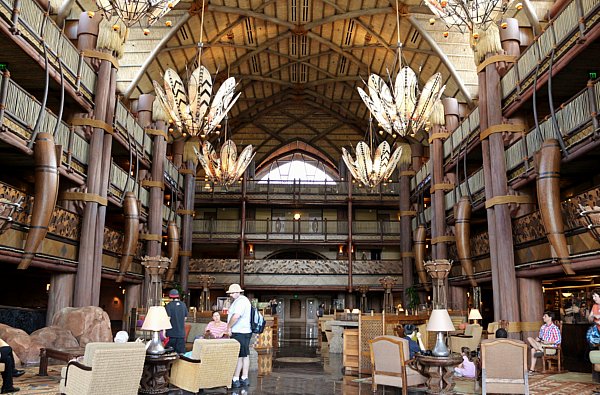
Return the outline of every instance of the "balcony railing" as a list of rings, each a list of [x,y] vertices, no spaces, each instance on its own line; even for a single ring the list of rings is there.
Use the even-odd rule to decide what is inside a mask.
[[[554,20],[546,27],[544,31],[521,55],[501,80],[501,92],[505,108],[516,100],[520,93],[532,85],[535,79],[536,67],[538,76],[548,69],[550,57],[554,49],[554,63],[568,51],[580,38],[596,24],[598,19],[596,15],[600,4],[597,0],[574,0],[566,6]]]
[[[110,178],[109,193],[118,199],[122,199],[126,191],[132,191],[135,193],[143,208],[148,208],[149,200],[149,192],[138,183],[136,183],[134,177],[128,177],[128,173],[112,162],[110,172]]]
[[[4,101],[0,94],[0,106],[4,107],[4,111],[0,109],[0,124],[6,127],[27,145],[30,140],[41,109],[41,103],[8,77],[4,78],[0,72],[0,87],[6,87],[7,94]],[[61,121],[56,131],[55,138],[55,144],[63,146],[62,163],[68,168],[72,168],[85,177],[89,154],[89,144],[82,135],[70,129],[68,125]],[[59,118],[46,108],[45,116],[39,129],[53,133]]]
[[[304,220],[282,219],[252,219],[246,220],[245,234],[248,239],[255,240],[286,240],[299,241],[303,240],[326,241],[345,241],[348,237],[348,221],[330,220],[318,218]],[[353,221],[352,235],[354,240],[364,240],[383,241],[398,240],[400,236],[400,221]],[[196,219],[194,223],[194,238],[199,239],[235,239],[240,238],[241,220]]]
[[[134,145],[131,149],[140,153],[147,158],[151,157],[152,149],[152,141],[150,136],[146,135],[143,128],[139,125],[134,117],[125,106],[122,102],[119,101],[116,106],[115,119],[115,130],[124,138],[126,142],[130,142]],[[134,138],[130,141],[131,136]]]
[[[509,173],[509,179],[515,179],[533,166],[533,153],[539,150],[544,140],[560,136],[564,141],[567,149],[593,134],[597,137],[599,132],[598,127],[594,122],[599,111],[598,106],[600,102],[600,83],[596,82],[587,87],[568,102],[562,105],[556,113],[556,123],[559,129],[556,130],[552,119],[548,118],[539,123],[539,129],[532,128],[528,133],[525,139],[520,139],[506,150],[506,166]]]
[[[312,201],[329,202],[344,202],[348,197],[348,183],[344,181],[315,182],[303,180],[295,180],[290,182],[274,181],[260,181],[252,180],[247,182],[246,195],[249,200],[258,199],[265,201],[307,202]],[[356,183],[352,183],[352,197],[360,200],[395,201],[399,198],[400,187],[398,182],[383,183],[372,189],[361,187]],[[240,183],[225,188],[206,181],[196,183],[196,193],[200,199],[240,199],[242,187]]]
[[[170,206],[164,205],[163,204],[162,211],[162,217],[163,221],[165,224],[169,221],[175,221],[178,227],[181,227],[181,216],[176,214],[172,211]]]
[[[0,16],[9,26],[29,43],[42,57],[44,52],[44,42],[48,50],[49,63],[57,70],[59,69],[59,58],[63,65],[63,69],[66,83],[70,84],[92,103],[93,94],[97,76],[92,67],[83,60],[83,56],[80,52],[61,31],[59,27],[48,17],[46,12],[33,0],[0,0]]]
[[[175,166],[169,159],[165,158],[164,163],[164,167],[165,177],[167,181],[170,185],[176,189],[181,189],[183,185],[184,176],[180,174],[178,170]]]

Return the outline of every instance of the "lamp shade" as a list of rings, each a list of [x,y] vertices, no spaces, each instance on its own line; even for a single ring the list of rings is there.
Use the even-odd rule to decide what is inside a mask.
[[[471,309],[471,310],[468,317],[469,320],[475,320],[482,319],[481,313],[480,313],[478,309],[474,308],[475,309]]]
[[[434,309],[431,314],[427,326],[427,331],[439,331],[437,332],[446,331],[454,331],[455,329],[448,312],[446,309]]]
[[[141,329],[143,330],[158,331],[166,329],[171,329],[172,327],[170,320],[170,318],[167,313],[165,307],[161,306],[151,306],[149,309]]]

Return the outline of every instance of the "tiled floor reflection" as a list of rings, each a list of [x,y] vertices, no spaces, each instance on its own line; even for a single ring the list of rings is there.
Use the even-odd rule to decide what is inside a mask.
[[[370,383],[355,382],[358,377],[352,376],[343,376],[342,371],[342,354],[329,354],[326,349],[322,354],[318,347],[317,326],[302,324],[286,324],[280,326],[278,334],[278,347],[274,348],[271,354],[259,354],[255,366],[251,366],[250,385],[247,389],[229,390],[229,394],[246,395],[296,395],[313,394],[317,395],[336,394],[344,395],[373,394]],[[402,392],[392,388],[385,390],[381,389],[376,394],[399,394]],[[267,362],[271,358],[271,365]]]

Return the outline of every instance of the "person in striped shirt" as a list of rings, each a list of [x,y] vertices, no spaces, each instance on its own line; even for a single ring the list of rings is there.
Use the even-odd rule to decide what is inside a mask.
[[[548,311],[544,313],[543,318],[544,323],[541,327],[537,338],[528,337],[527,339],[532,348],[531,349],[531,361],[529,373],[531,374],[535,373],[535,368],[537,360],[537,357],[541,356],[540,353],[544,353],[544,346],[550,346],[557,347],[561,342],[561,334],[558,326],[554,324],[554,313]]]

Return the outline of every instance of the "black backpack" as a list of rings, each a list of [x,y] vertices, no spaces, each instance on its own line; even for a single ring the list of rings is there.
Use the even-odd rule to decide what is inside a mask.
[[[265,325],[266,324],[265,320],[263,316],[258,310],[258,309],[251,305],[250,324],[252,333],[260,334],[264,331]]]

